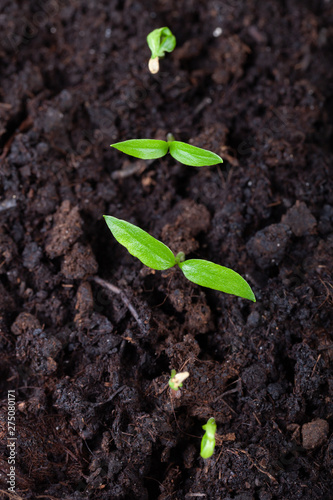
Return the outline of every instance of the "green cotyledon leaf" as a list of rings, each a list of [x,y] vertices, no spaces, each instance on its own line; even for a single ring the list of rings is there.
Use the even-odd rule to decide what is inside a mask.
[[[201,444],[201,449],[200,453],[201,457],[205,459],[209,458],[213,455],[215,447],[215,435],[217,426],[215,420],[212,416],[207,422],[207,423],[201,427],[206,431],[202,439]]]
[[[208,434],[205,434],[202,439],[201,444],[200,456],[205,459],[209,458],[213,455],[215,447],[215,439],[209,439],[207,435]]]
[[[198,167],[215,165],[223,162],[222,158],[218,155],[214,153],[204,149],[193,146],[183,142],[177,141],[173,141],[169,143],[169,151],[172,157],[185,165]]]
[[[164,53],[167,52],[171,52],[175,49],[176,43],[176,39],[169,28],[165,27],[164,29],[163,27],[161,34],[159,52],[158,56],[160,57],[164,57]]]
[[[157,29],[153,30],[147,37],[147,43],[152,53],[151,58],[159,57],[164,57],[165,52],[172,52],[176,45],[176,38],[168,27],[164,27]]]
[[[149,139],[131,139],[126,141],[115,143],[110,146],[131,156],[142,159],[156,159],[164,156],[167,154],[169,146],[166,141]]]
[[[203,286],[226,293],[231,294],[248,299],[254,302],[256,301],[254,294],[249,285],[239,274],[232,270],[209,261],[197,259],[193,259],[191,260],[186,260],[178,264],[187,279],[199,285]]]
[[[175,257],[170,249],[164,244],[140,228],[126,221],[118,219],[112,216],[105,215],[104,218],[111,232],[117,241],[124,246],[128,250],[130,254],[136,257],[145,265],[156,270],[164,270],[172,267],[176,264]]]

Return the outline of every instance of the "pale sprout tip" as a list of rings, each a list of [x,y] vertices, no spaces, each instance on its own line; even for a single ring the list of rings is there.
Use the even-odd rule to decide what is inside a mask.
[[[152,57],[149,61],[148,65],[149,71],[153,74],[154,74],[158,73],[159,69],[159,58],[157,57],[156,56],[153,60]]]
[[[189,372],[180,372],[182,373],[177,373],[171,380],[171,381],[174,386],[175,390],[178,390],[184,380],[189,377]]]

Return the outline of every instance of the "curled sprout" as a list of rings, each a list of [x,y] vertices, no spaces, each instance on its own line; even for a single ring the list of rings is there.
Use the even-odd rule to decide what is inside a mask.
[[[178,373],[173,369],[171,372],[171,377],[169,381],[169,385],[172,390],[177,391],[184,384],[182,384],[184,380],[189,377],[189,372],[182,372]]]
[[[159,69],[159,59],[164,57],[165,52],[172,52],[176,45],[176,39],[168,27],[164,27],[157,29],[153,30],[147,37],[147,42],[149,47],[151,51],[151,57],[149,61],[148,66],[150,73],[154,74],[158,73]]]
[[[203,430],[205,430],[205,433],[202,439],[201,444],[201,449],[200,453],[201,457],[205,459],[209,458],[213,455],[215,447],[215,442],[216,424],[215,420],[212,416],[203,427],[202,425]]]

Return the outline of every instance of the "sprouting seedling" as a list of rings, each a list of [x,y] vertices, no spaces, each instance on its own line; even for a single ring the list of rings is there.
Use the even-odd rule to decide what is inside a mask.
[[[147,37],[147,42],[149,47],[151,51],[151,57],[148,64],[149,71],[153,74],[156,74],[159,70],[159,58],[163,58],[165,56],[165,52],[172,52],[176,45],[176,39],[168,27],[164,27],[157,29],[153,30]]]
[[[169,247],[140,228],[126,221],[118,219],[112,216],[105,215],[104,218],[112,234],[119,243],[126,247],[130,254],[136,257],[145,265],[155,270],[165,270],[178,265],[187,279],[196,284],[209,288],[248,299],[254,302],[256,301],[254,294],[249,285],[239,274],[232,270],[209,261],[198,259],[185,260],[185,254],[181,251],[175,256]]]
[[[183,382],[189,377],[189,372],[183,372],[177,373],[175,369],[172,369],[171,374],[171,376],[169,380],[169,385],[172,390],[176,391],[183,386]]]
[[[215,447],[215,442],[216,424],[215,420],[212,416],[203,427],[202,425],[203,430],[205,430],[205,434],[202,438],[201,445],[201,449],[200,453],[201,457],[205,459],[209,458],[213,455]]]
[[[120,151],[134,157],[147,160],[160,158],[164,156],[169,152],[173,158],[185,165],[198,167],[215,165],[223,162],[222,158],[218,155],[207,150],[175,140],[172,134],[168,134],[167,141],[150,139],[132,139],[112,144],[110,145]]]

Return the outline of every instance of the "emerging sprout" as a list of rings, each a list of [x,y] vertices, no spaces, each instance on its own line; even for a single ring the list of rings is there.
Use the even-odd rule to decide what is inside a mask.
[[[201,457],[205,459],[209,458],[213,455],[215,447],[215,442],[216,424],[215,419],[212,417],[210,417],[206,424],[201,427],[206,431],[202,439],[201,444],[201,449],[200,453]]]
[[[112,216],[105,215],[104,218],[112,234],[119,243],[126,247],[130,254],[136,257],[145,265],[156,270],[165,270],[178,265],[187,279],[196,284],[209,288],[248,299],[254,302],[256,301],[254,294],[249,285],[239,274],[232,270],[209,261],[198,259],[185,260],[184,252],[180,252],[175,256],[168,246],[156,239],[140,228],[126,221],[118,219]]]
[[[184,385],[181,383],[189,377],[189,372],[182,372],[178,373],[173,369],[171,372],[171,376],[169,380],[169,385],[172,390],[176,391]]]
[[[168,134],[168,141],[149,139],[132,139],[116,143],[110,146],[131,156],[142,159],[155,159],[163,157],[169,152],[173,158],[185,165],[198,167],[215,165],[223,162],[222,158],[218,155],[210,151],[175,140],[172,134]]]
[[[159,70],[159,58],[163,58],[165,56],[165,52],[172,52],[176,45],[176,39],[168,27],[164,27],[157,29],[153,30],[147,37],[147,42],[149,47],[151,51],[151,57],[148,64],[149,71],[153,74],[156,74]]]

